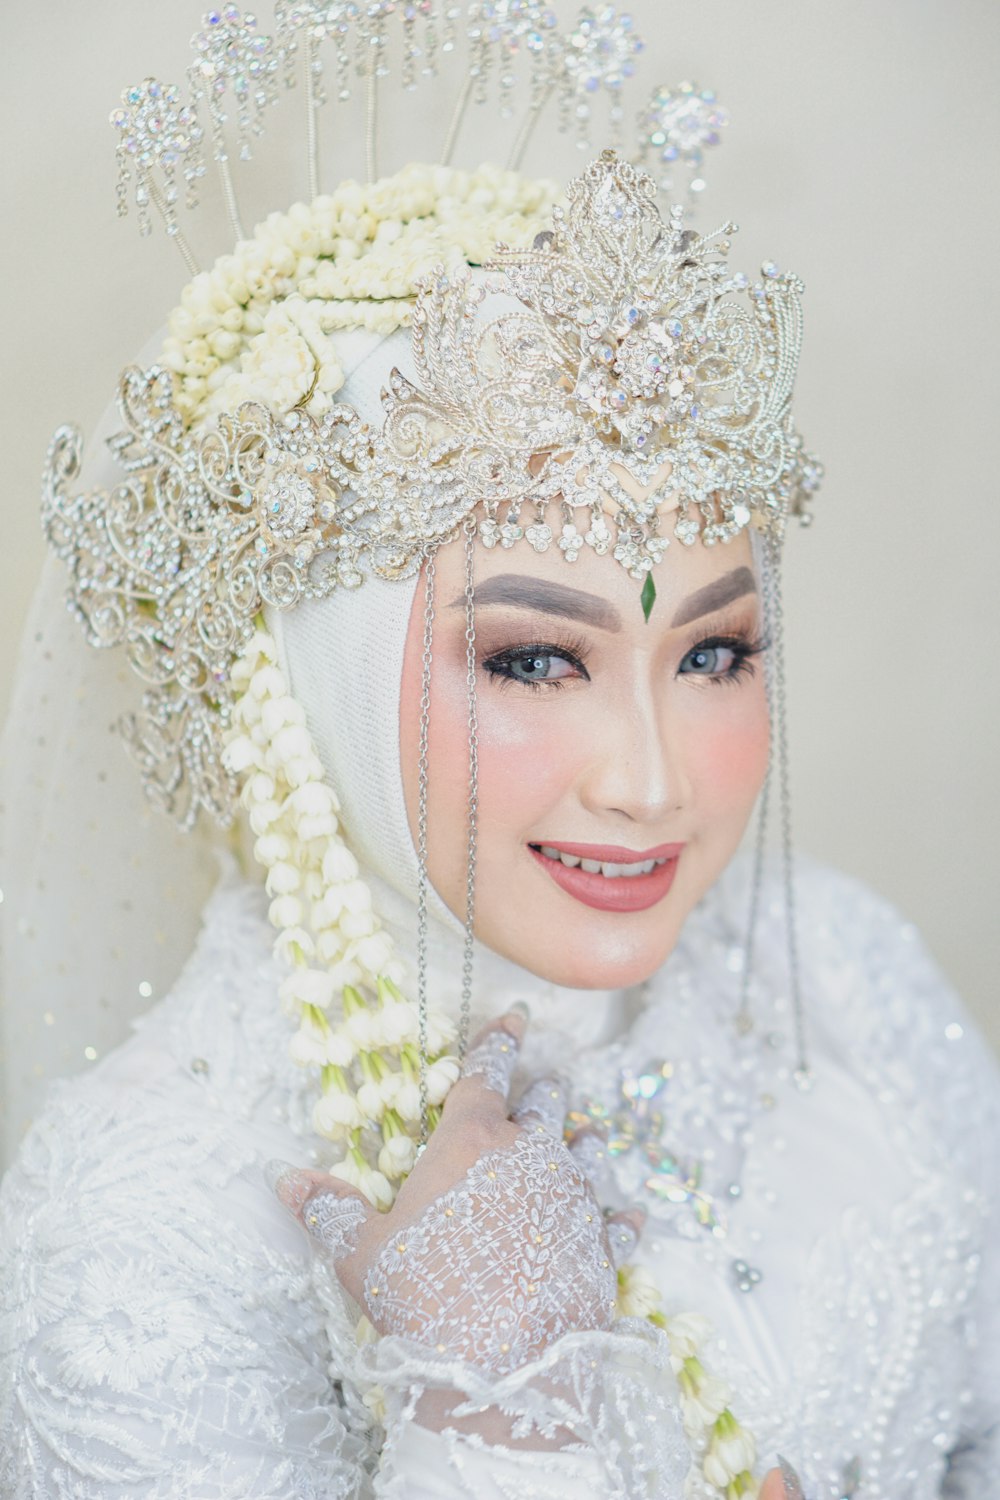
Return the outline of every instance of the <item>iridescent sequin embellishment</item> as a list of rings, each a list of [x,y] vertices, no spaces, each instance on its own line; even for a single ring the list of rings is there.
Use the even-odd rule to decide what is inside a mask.
[[[605,1134],[607,1156],[618,1158],[634,1152],[647,1170],[642,1184],[652,1195],[665,1203],[689,1207],[699,1225],[720,1237],[726,1233],[726,1220],[714,1197],[703,1186],[703,1164],[695,1159],[683,1157],[664,1144],[669,1126],[667,1108],[673,1065],[670,1061],[650,1062],[640,1073],[624,1067],[620,1074],[620,1102],[610,1108],[598,1101],[589,1100],[568,1116],[569,1125],[575,1129],[596,1124]]]

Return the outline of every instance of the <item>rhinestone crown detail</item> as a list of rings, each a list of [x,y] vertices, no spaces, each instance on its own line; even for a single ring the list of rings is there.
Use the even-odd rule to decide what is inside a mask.
[[[516,171],[541,116],[554,103],[560,130],[575,122],[581,147],[597,122],[590,103],[606,95],[609,139],[622,141],[627,87],[644,47],[629,16],[612,3],[583,7],[576,26],[564,31],[546,0],[347,4],[345,0],[279,0],[271,25],[231,3],[205,14],[187,79],[191,96],[152,77],[126,91],[111,119],[118,132],[119,212],[134,198],[144,232],[159,215],[193,276],[164,365],[124,371],[118,396],[124,429],[110,444],[123,476],[115,487],[76,494],[83,444],[73,428],[60,429],[51,446],[43,494],[44,529],[70,571],[69,601],[94,646],[123,645],[145,688],[141,709],[122,728],[152,797],[185,827],[203,810],[225,824],[235,811],[235,789],[220,754],[233,703],[232,666],[263,605],[282,609],[377,576],[403,578],[462,526],[475,528],[484,546],[554,548],[571,563],[587,548],[611,556],[642,582],[645,611],[654,596],[650,572],[673,536],[683,544],[725,542],[752,523],[779,535],[789,514],[800,514],[821,473],[793,429],[790,402],[800,337],[799,282],[768,263],[754,282],[728,269],[731,225],[704,237],[687,228],[677,186],[700,193],[703,150],[717,143],[727,112],[694,83],[655,91],[638,119],[640,156],[654,176],[607,151],[576,179],[550,220]],[[238,200],[238,173],[285,83],[301,75],[306,107],[306,158],[313,207],[323,204],[319,106],[366,91],[368,194],[391,210],[402,195],[419,221],[422,187],[377,173],[376,85],[402,46],[402,86],[428,75],[467,43],[465,77],[433,180],[447,172],[466,106],[499,91],[501,117],[528,100],[504,178],[493,189],[512,211],[472,254],[445,212],[439,226],[447,268],[428,272],[439,251],[352,241],[344,204],[328,247],[302,204],[286,220],[317,260],[313,282],[280,281],[292,248],[246,240]],[[336,401],[338,331],[352,326],[386,330],[412,324],[413,378],[391,371],[377,422]],[[203,276],[179,215],[195,204],[213,160],[237,249]],[[223,399],[219,381],[238,356],[240,379]],[[656,207],[657,188],[674,197],[669,211]],[[489,251],[494,231],[510,242]],[[206,296],[215,311],[203,328]]]
[[[115,490],[70,494],[80,463],[80,441],[73,429],[60,429],[50,453],[42,505],[49,542],[70,567],[70,600],[94,645],[123,644],[147,687],[142,712],[125,729],[152,796],[186,826],[203,807],[224,823],[234,810],[233,788],[220,760],[221,738],[231,708],[230,666],[263,603],[280,608],[362,582],[366,568],[385,578],[405,577],[463,524],[474,524],[484,545],[558,547],[571,562],[584,546],[612,556],[635,577],[644,578],[669,542],[660,529],[665,515],[682,543],[727,541],[752,522],[779,533],[789,513],[799,513],[819,474],[791,426],[790,400],[800,335],[799,284],[792,275],[766,274],[754,285],[727,268],[728,228],[704,239],[684,228],[680,212],[661,218],[650,178],[608,151],[569,186],[566,205],[528,251],[502,247],[482,276],[438,274],[419,290],[413,313],[414,384],[392,370],[380,430],[340,403],[318,420],[296,410],[280,418],[251,402],[200,434],[187,428],[174,403],[172,377],[161,369],[125,371],[118,398],[126,429],[111,445],[126,474]]]

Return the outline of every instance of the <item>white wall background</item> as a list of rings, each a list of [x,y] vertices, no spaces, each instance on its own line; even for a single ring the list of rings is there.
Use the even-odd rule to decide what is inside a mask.
[[[997,135],[1000,8],[991,0],[631,0],[646,41],[645,81],[694,79],[715,86],[735,121],[712,164],[702,219],[734,218],[743,226],[733,258],[751,270],[767,255],[805,279],[807,335],[797,402],[799,424],[829,467],[814,529],[791,538],[788,591],[792,730],[798,839],[805,851],[848,868],[880,888],[920,924],[938,958],[1000,1044],[997,772],[997,608],[1000,527],[994,452],[997,404]],[[93,424],[114,388],[117,372],[164,319],[184,279],[181,263],[163,235],[140,243],[133,219],[119,225],[114,215],[114,137],[106,118],[123,85],[147,74],[180,79],[199,0],[51,0],[44,11],[7,2],[0,94],[4,481],[0,551],[0,704],[6,700],[20,629],[42,553],[36,517],[37,475],[48,436],[59,420]],[[383,168],[430,149],[446,118],[451,89],[439,84],[391,111]],[[571,146],[548,142],[527,166],[568,176],[579,159]],[[502,127],[480,115],[465,160],[488,154]],[[305,190],[296,168],[283,192],[254,206],[279,208]],[[346,152],[340,172],[361,169],[356,155]],[[554,0],[563,21],[576,12],[568,0]],[[227,247],[202,235],[206,257]]]

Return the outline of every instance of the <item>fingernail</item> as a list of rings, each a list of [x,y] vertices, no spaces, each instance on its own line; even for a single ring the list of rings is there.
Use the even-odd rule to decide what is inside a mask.
[[[805,1500],[799,1476],[790,1462],[780,1454],[777,1455],[787,1500]]]
[[[523,1000],[518,1000],[508,1007],[509,1013],[520,1015],[526,1021],[530,1019],[531,1012],[528,1003]]]
[[[268,1186],[277,1196],[282,1197],[282,1188],[290,1183],[293,1176],[298,1170],[294,1165],[283,1160],[275,1158],[268,1161],[262,1168],[262,1173]]]

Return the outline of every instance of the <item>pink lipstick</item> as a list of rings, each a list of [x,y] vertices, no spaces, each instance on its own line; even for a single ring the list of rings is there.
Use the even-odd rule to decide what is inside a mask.
[[[528,846],[532,857],[567,894],[595,909],[617,912],[632,912],[646,910],[664,898],[672,885],[684,843],[663,844],[640,852],[620,846],[540,842]]]

